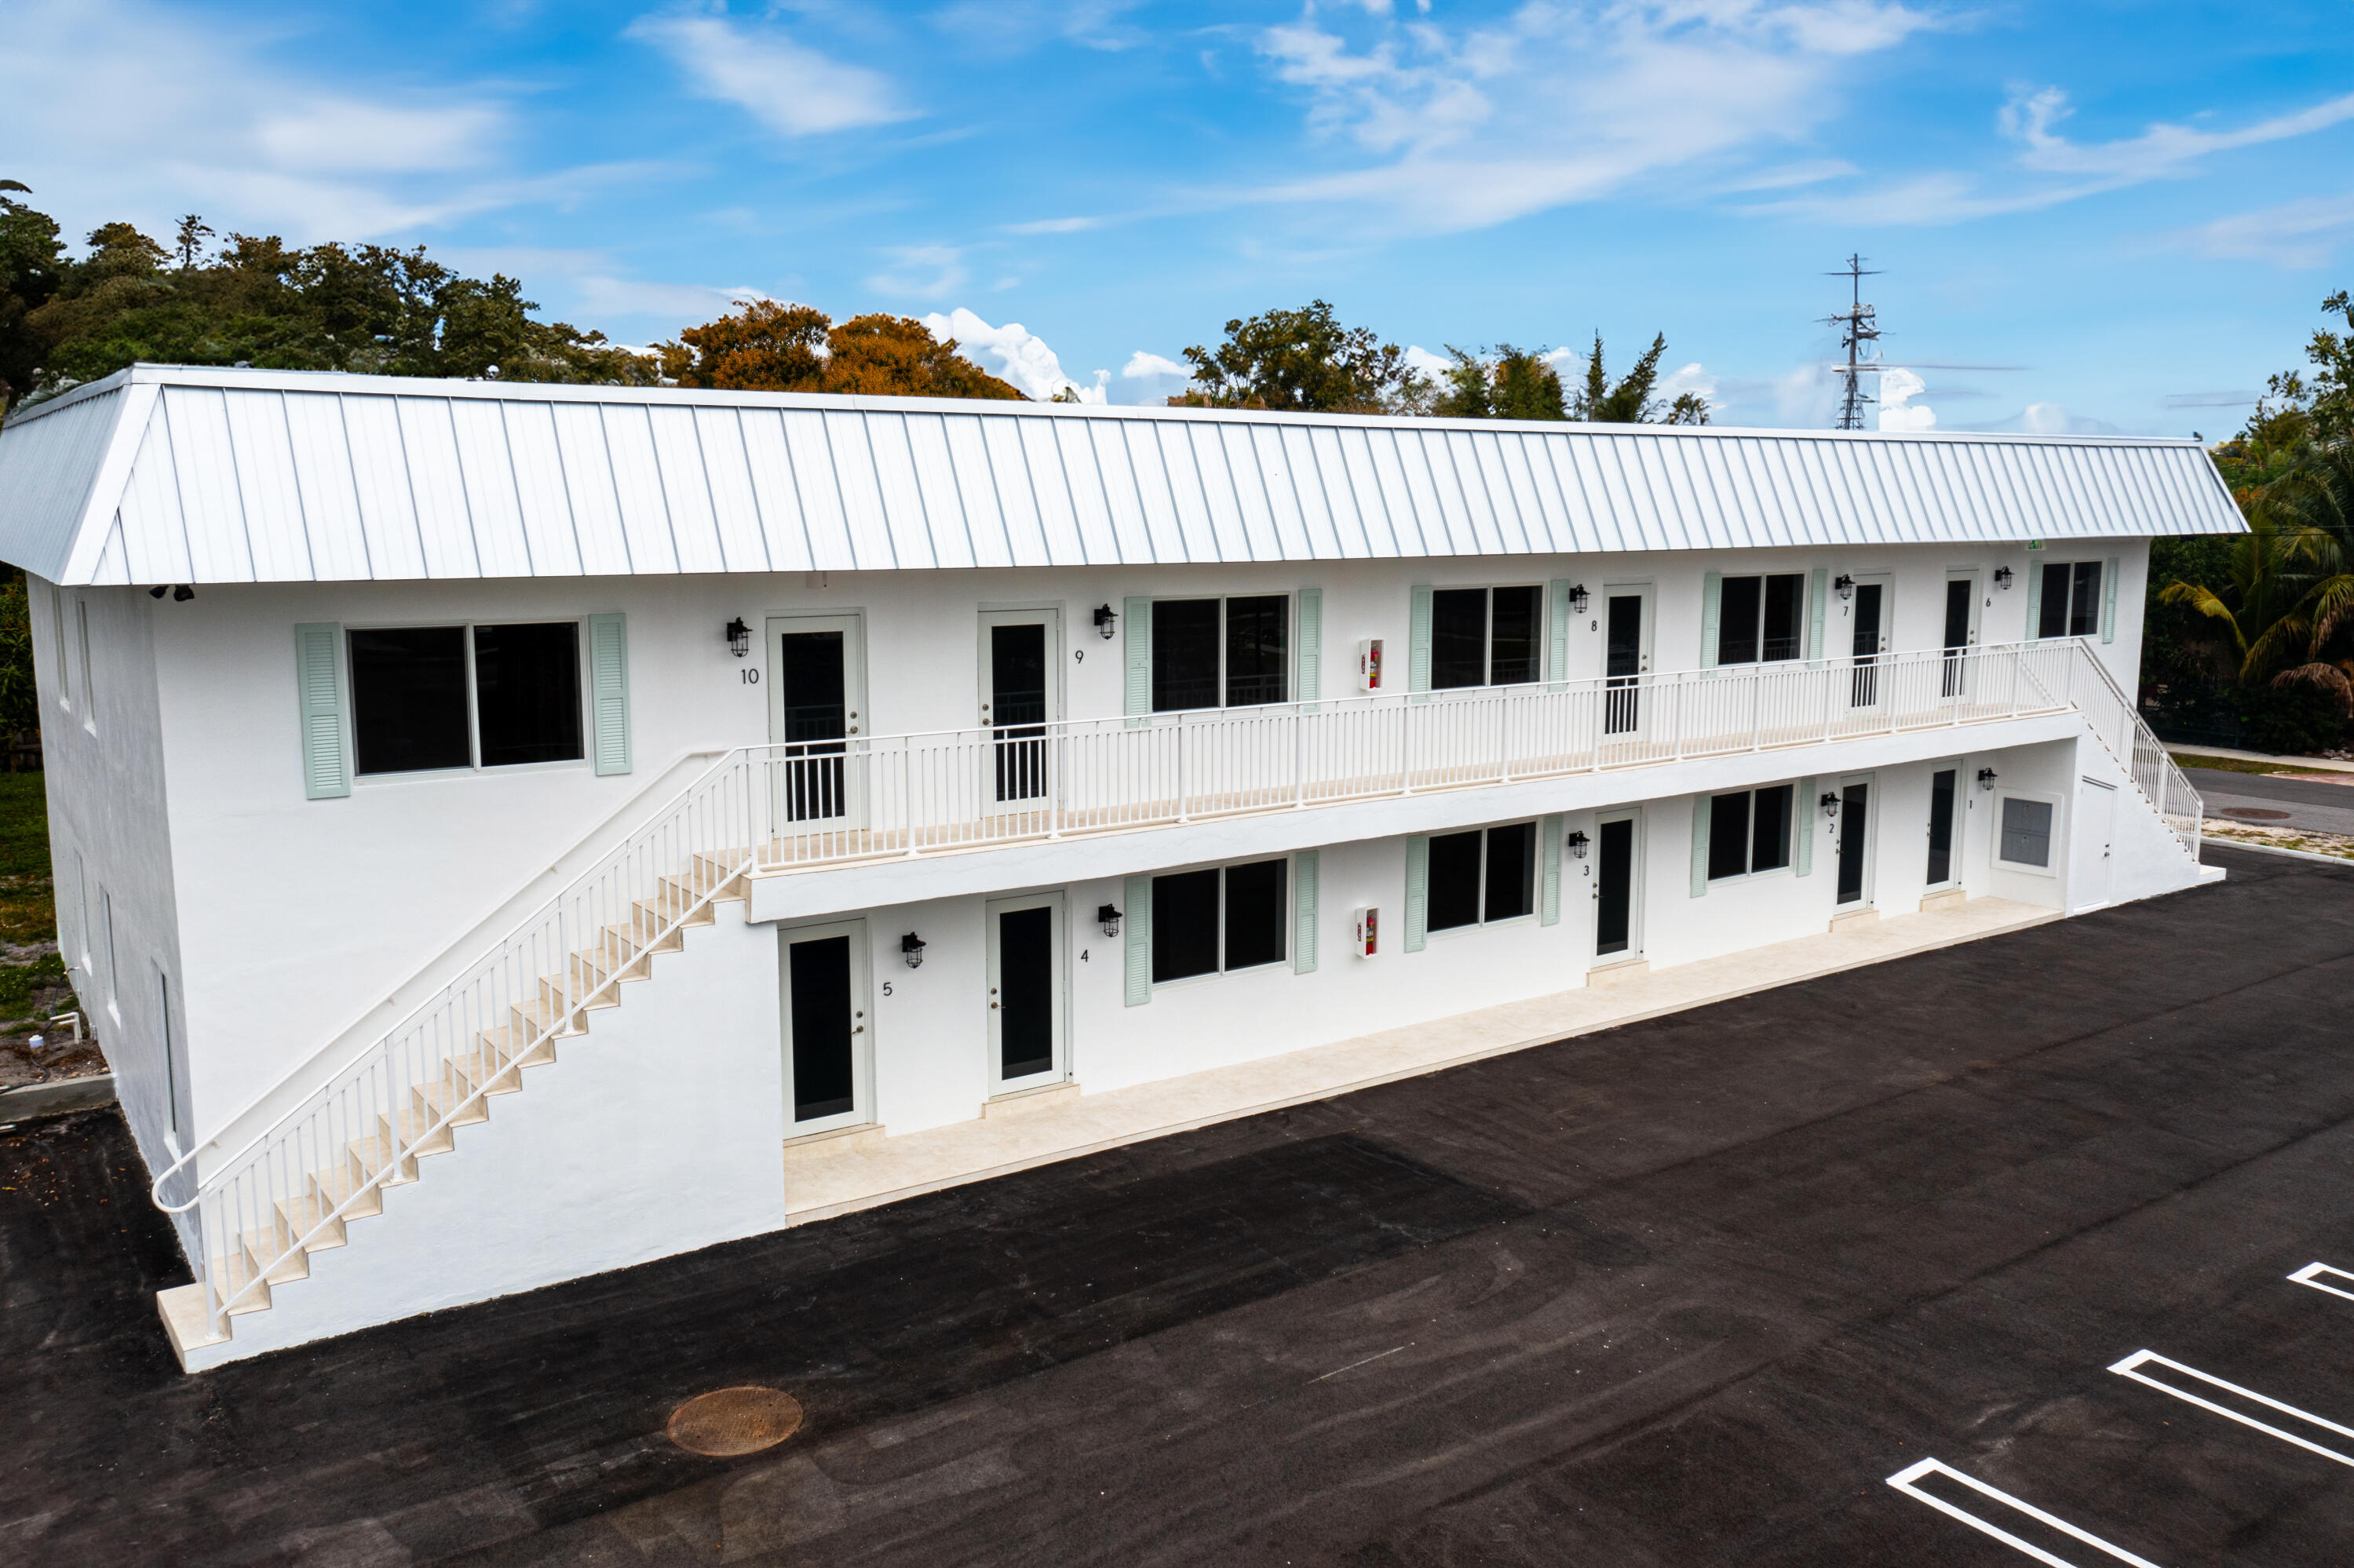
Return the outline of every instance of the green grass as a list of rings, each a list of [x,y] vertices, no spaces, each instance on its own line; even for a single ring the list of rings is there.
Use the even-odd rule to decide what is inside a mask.
[[[56,939],[55,908],[43,773],[0,774],[0,941],[20,944]]]

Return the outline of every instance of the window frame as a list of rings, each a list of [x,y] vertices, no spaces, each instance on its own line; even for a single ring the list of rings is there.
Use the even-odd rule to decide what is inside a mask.
[[[2105,579],[2109,568],[2106,557],[2037,560],[2032,568],[2039,573],[2037,607],[2039,625],[2031,631],[2031,641],[2059,641],[2078,638],[2097,640],[2101,637],[2109,585]],[[2042,632],[2040,622],[2051,613],[2052,601],[2046,578],[2052,569],[2064,569],[2069,575],[2062,612],[2062,630],[2051,633]],[[2088,567],[2093,571],[2089,628],[2082,631],[2071,629],[2071,618],[2078,576]]]
[[[1714,809],[1717,800],[1748,796],[1742,836],[1744,870],[1722,875],[1709,874],[1703,880],[1710,888],[1783,875],[1796,875],[1797,835],[1811,827],[1802,827],[1802,811],[1807,804],[1799,800],[1798,781],[1787,780],[1775,784],[1763,784],[1742,789],[1710,792],[1703,797],[1710,815],[1709,858],[1713,861],[1719,842],[1715,832]],[[1782,824],[1781,864],[1759,868],[1755,863],[1756,814],[1755,797],[1760,793],[1782,790],[1789,792],[1790,807]]]
[[[1213,601],[1218,606],[1216,639],[1218,702],[1214,705],[1160,708],[1148,689],[1146,717],[1168,714],[1225,712],[1286,705],[1298,700],[1299,620],[1296,590],[1282,589],[1267,592],[1229,592],[1178,593],[1150,596],[1153,627],[1150,635],[1158,639],[1163,604]],[[1235,599],[1280,599],[1283,604],[1284,649],[1282,665],[1285,696],[1271,701],[1235,705],[1226,700],[1230,694],[1228,602]],[[1149,667],[1157,681],[1160,661],[1155,651]]]
[[[1429,874],[1426,866],[1424,935],[1426,940],[1537,920],[1541,917],[1543,896],[1543,818],[1515,820],[1422,835],[1430,842],[1476,832],[1479,837],[1479,853],[1474,881],[1477,895],[1478,915],[1472,921],[1442,927],[1431,924],[1428,917]],[[1486,912],[1490,865],[1490,833],[1500,829],[1510,829],[1527,828],[1529,850],[1529,908],[1522,913],[1491,919]]]
[[[348,718],[345,746],[354,785],[485,775],[504,776],[593,767],[596,745],[588,636],[588,615],[404,620],[341,623],[340,673],[345,708]],[[463,766],[383,771],[362,771],[358,765],[360,712],[351,638],[355,632],[452,629],[461,630],[469,761]],[[575,630],[575,693],[581,756],[537,762],[487,764],[482,763],[475,632],[478,626],[571,625]]]
[[[1718,573],[1716,584],[1716,639],[1714,647],[1709,650],[1712,668],[1728,669],[1761,668],[1772,663],[1803,663],[1808,660],[1811,581],[1808,570]],[[1725,627],[1723,590],[1731,581],[1755,579],[1760,587],[1756,629],[1756,658],[1731,662],[1723,658]],[[1798,585],[1794,620],[1794,652],[1786,658],[1766,658],[1768,585],[1776,578],[1793,578]]]
[[[2063,797],[2054,792],[1999,787],[1995,791],[1989,850],[1992,863],[1997,868],[2029,874],[2057,878],[2065,853],[2064,834],[2066,826]],[[2003,853],[2003,819],[2006,802],[2013,799],[2046,804],[2052,810],[2051,830],[2047,838],[2050,863],[2042,865],[2010,860]]]
[[[1204,865],[1180,866],[1149,874],[1149,882],[1156,888],[1161,878],[1214,872],[1217,878],[1216,927],[1212,938],[1216,968],[1150,982],[1154,991],[1211,982],[1232,976],[1289,968],[1296,947],[1299,885],[1295,853],[1278,855],[1252,857]],[[1228,905],[1226,874],[1230,869],[1271,863],[1283,866],[1284,888],[1280,925],[1283,936],[1283,951],[1280,956],[1235,969],[1227,966]],[[1147,963],[1156,970],[1163,925],[1156,910],[1152,923],[1152,950],[1147,953]]]
[[[1544,580],[1531,582],[1508,581],[1481,584],[1433,585],[1431,588],[1431,693],[1506,690],[1546,683],[1549,586]],[[1437,679],[1437,599],[1441,594],[1476,592],[1482,594],[1482,629],[1481,681],[1461,684],[1439,685]],[[1500,682],[1495,679],[1496,656],[1494,594],[1500,590],[1530,590],[1535,595],[1530,641],[1533,651],[1532,673],[1524,681]]]

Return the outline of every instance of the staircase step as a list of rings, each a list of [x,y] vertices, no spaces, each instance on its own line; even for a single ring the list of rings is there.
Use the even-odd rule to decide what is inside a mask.
[[[309,1191],[301,1196],[279,1200],[275,1206],[281,1237],[290,1246],[326,1222],[323,1229],[302,1245],[306,1251],[332,1250],[348,1244],[343,1218],[329,1219],[335,1201],[323,1195],[314,1176]],[[379,1200],[376,1205],[379,1213],[381,1205]]]
[[[345,1147],[353,1176],[358,1182],[373,1182],[381,1188],[400,1185],[418,1179],[414,1156],[404,1155],[395,1163],[397,1143],[386,1134],[380,1133],[351,1140]]]
[[[215,1258],[212,1277],[216,1283],[216,1293],[219,1299],[231,1301],[228,1314],[232,1318],[268,1309],[271,1306],[270,1286],[266,1282],[253,1284],[260,1276],[241,1250],[235,1258]],[[249,1284],[253,1287],[240,1299],[235,1299]]]
[[[450,1124],[452,1128],[483,1122],[489,1119],[488,1107],[466,1086],[451,1083],[446,1075],[443,1080],[412,1087],[412,1107],[436,1121],[451,1112]]]
[[[380,1187],[366,1183],[348,1164],[342,1167],[310,1172],[310,1201],[328,1209],[352,1200],[344,1210],[345,1221],[381,1214],[383,1203]]]
[[[387,1135],[396,1137],[407,1147],[411,1157],[425,1157],[453,1150],[454,1137],[451,1128],[443,1126],[435,1130],[439,1117],[413,1105],[396,1113],[379,1113],[379,1126]]]
[[[293,1247],[274,1224],[269,1228],[246,1232],[240,1238],[244,1251],[253,1269],[260,1273],[271,1287],[308,1277],[310,1272],[307,1250]]]

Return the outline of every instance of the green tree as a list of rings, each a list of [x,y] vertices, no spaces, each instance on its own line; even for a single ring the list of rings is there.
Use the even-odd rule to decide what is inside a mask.
[[[1342,328],[1329,303],[1319,299],[1299,309],[1273,311],[1225,323],[1225,341],[1214,350],[1197,345],[1183,350],[1195,384],[1171,402],[1201,406],[1352,413],[1419,412],[1430,400],[1431,385],[1406,363],[1401,347],[1382,342],[1369,328]]]
[[[1686,392],[1663,404],[1655,395],[1660,360],[1666,348],[1664,334],[1656,334],[1652,344],[1614,386],[1605,372],[1603,339],[1596,333],[1588,360],[1584,385],[1575,399],[1570,418],[1595,422],[1701,425],[1708,422],[1707,404],[1698,393]]]
[[[1503,343],[1489,358],[1448,344],[1447,352],[1453,362],[1442,375],[1442,389],[1431,406],[1431,412],[1441,417],[1534,420],[1564,420],[1569,418],[1561,379],[1542,351],[1526,351]]]
[[[54,295],[67,263],[58,227],[53,219],[6,194],[0,194],[0,413],[37,384],[43,355],[40,336],[27,324],[27,317]],[[29,193],[26,185],[13,179],[0,179],[0,192]]]

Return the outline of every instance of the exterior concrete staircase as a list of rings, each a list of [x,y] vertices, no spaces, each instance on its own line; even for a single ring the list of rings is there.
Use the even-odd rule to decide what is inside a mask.
[[[593,1013],[624,1004],[623,985],[651,979],[655,956],[684,951],[690,928],[714,925],[718,904],[747,900],[749,851],[694,853],[682,874],[657,877],[651,898],[632,901],[624,919],[599,927],[587,945],[569,953],[559,973],[540,976],[535,991],[509,1003],[504,1022],[476,1030],[469,1049],[443,1058],[374,1114],[374,1121],[302,1174],[292,1191],[270,1198],[266,1212],[232,1229],[208,1254],[209,1277],[159,1293],[158,1305],[174,1350],[186,1366],[193,1351],[230,1340],[238,1318],[271,1309],[274,1291],[309,1278],[312,1255],[349,1245],[351,1223],[382,1215],[388,1192],[422,1180],[429,1158],[455,1150],[457,1129],[490,1120],[492,1099],[526,1088],[525,1070],[556,1064],[558,1043],[587,1035]]]

